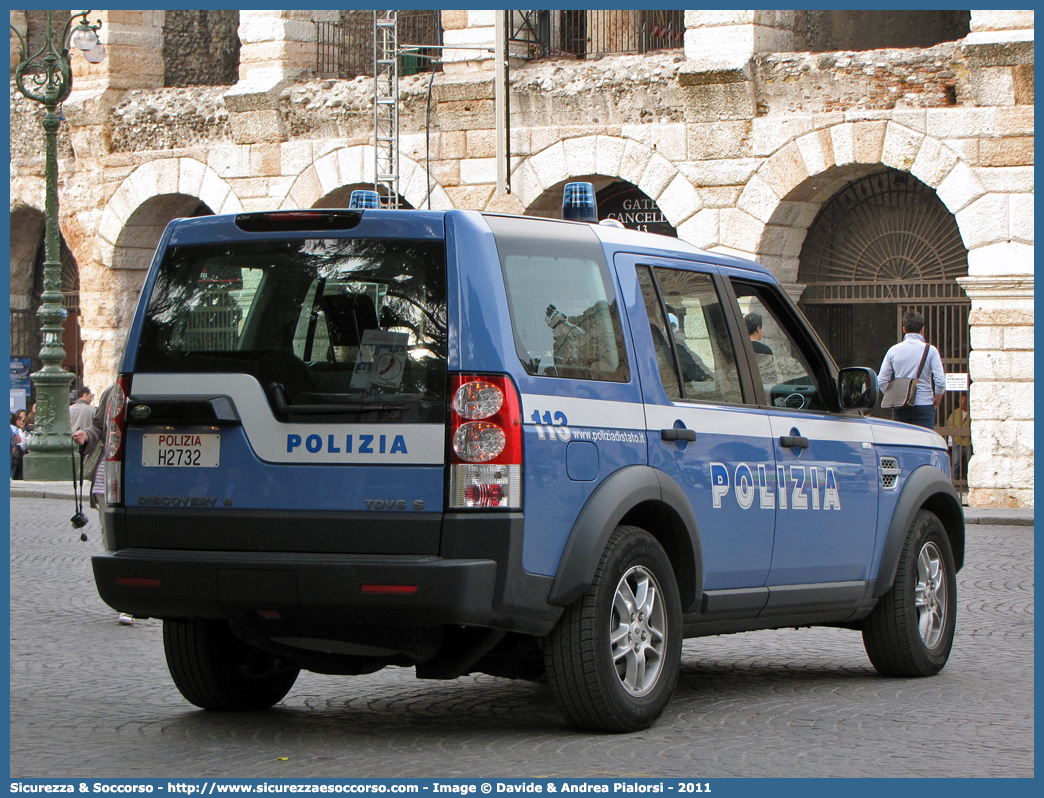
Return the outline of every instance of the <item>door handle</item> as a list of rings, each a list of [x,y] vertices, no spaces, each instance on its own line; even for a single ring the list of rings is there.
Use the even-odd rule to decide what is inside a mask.
[[[686,429],[681,429],[669,428],[660,430],[662,439],[666,441],[687,441],[694,442],[696,439],[696,434],[694,430]]]
[[[809,446],[809,442],[806,437],[798,436],[781,436],[779,440],[782,447],[785,448],[798,448],[807,449]]]

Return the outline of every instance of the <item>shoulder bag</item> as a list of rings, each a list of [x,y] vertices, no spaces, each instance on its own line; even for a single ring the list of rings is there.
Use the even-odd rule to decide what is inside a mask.
[[[894,378],[886,387],[881,404],[882,408],[890,408],[915,405],[917,385],[920,374],[925,364],[931,344],[926,343],[917,371],[912,378]]]

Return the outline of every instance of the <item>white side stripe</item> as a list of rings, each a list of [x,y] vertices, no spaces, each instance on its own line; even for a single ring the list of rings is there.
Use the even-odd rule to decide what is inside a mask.
[[[642,403],[634,403],[543,395],[523,394],[522,399],[522,423],[528,425],[535,424],[533,413],[539,414],[542,424],[544,414],[549,413],[552,419],[557,412],[562,414],[568,419],[564,422],[555,421],[551,423],[563,423],[571,427],[585,427],[615,429],[645,429],[645,416]]]
[[[278,463],[333,464],[440,464],[444,462],[445,426],[441,424],[359,424],[308,422],[283,423],[276,419],[257,380],[247,374],[135,374],[131,393],[137,401],[148,402],[174,397],[200,399],[223,396],[231,398],[241,419],[244,431],[252,449],[261,460]]]
[[[739,406],[732,408],[710,405],[650,405],[647,409],[649,433],[658,435],[659,430],[672,428],[676,420],[681,420],[687,429],[694,430],[698,434],[713,435],[759,437],[768,438],[771,434],[768,416],[761,410]]]
[[[936,432],[923,427],[895,422],[872,422],[870,425],[874,442],[878,445],[919,446],[937,449],[947,449],[945,440]]]

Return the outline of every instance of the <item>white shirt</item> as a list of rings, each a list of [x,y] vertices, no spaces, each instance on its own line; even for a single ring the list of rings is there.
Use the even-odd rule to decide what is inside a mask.
[[[891,347],[886,354],[881,367],[878,379],[879,390],[883,393],[894,378],[913,378],[924,353],[925,339],[921,333],[906,333],[903,341]],[[914,405],[934,405],[935,394],[942,395],[945,391],[945,373],[937,347],[930,346],[924,366],[918,375],[917,390]],[[934,393],[932,385],[934,377]]]

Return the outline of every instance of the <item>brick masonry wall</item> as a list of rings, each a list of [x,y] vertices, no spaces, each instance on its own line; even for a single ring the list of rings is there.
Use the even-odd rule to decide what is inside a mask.
[[[967,67],[959,57],[954,45],[950,44],[917,51],[879,50],[862,52],[800,53],[777,53],[755,57],[755,80],[757,87],[757,111],[759,115],[774,113],[825,113],[861,110],[890,110],[896,108],[928,108],[954,106],[965,101],[967,92],[957,75],[967,73]]]
[[[920,51],[890,51],[768,54],[755,58],[757,116],[964,106],[968,98],[967,69],[951,44]],[[684,121],[684,97],[674,80],[680,56],[620,57],[590,62],[554,61],[512,72],[512,126],[529,128],[560,124],[597,125],[667,123]],[[227,115],[220,90],[130,91],[113,112],[113,151],[136,151],[186,146],[209,136],[221,141],[227,140]],[[281,96],[279,106],[291,137],[322,138],[369,136],[372,123],[372,81],[362,77],[347,81],[325,80],[294,84]],[[416,75],[400,80],[400,123],[402,132],[420,132],[425,126],[428,75]],[[434,122],[443,129],[455,129],[460,119],[480,109],[476,125],[485,128],[491,100],[482,97],[456,107],[451,100],[439,106],[445,118]],[[12,117],[25,112],[12,103]],[[448,78],[436,76],[436,88]]]
[[[12,81],[10,88],[10,109],[9,113],[10,155],[12,162],[31,162],[38,161],[41,173],[44,153],[44,134],[41,122],[46,112],[42,106],[25,98],[15,87]],[[68,125],[61,125],[57,136],[58,156],[60,160],[73,157],[73,152]]]
[[[196,145],[231,141],[231,130],[223,97],[226,87],[197,87],[128,92],[112,113],[111,151],[127,153],[164,150]]]
[[[373,110],[372,106],[373,90],[372,78],[360,76],[348,81],[324,80],[295,83],[280,97],[279,108],[284,118],[287,130],[292,138],[318,139],[337,138],[368,143],[372,141]],[[406,133],[423,131],[425,124],[429,76],[426,74],[399,78],[400,101],[399,116],[400,131]],[[433,120],[435,107],[433,103]]]
[[[512,86],[513,126],[520,128],[567,125],[614,125],[682,122],[684,116],[682,95],[674,79],[681,55],[625,56],[589,62],[549,62],[513,72]],[[186,147],[207,141],[222,142],[232,140],[221,86],[137,91],[127,92],[111,114],[112,152],[138,152]],[[367,143],[372,137],[372,79],[359,77],[349,81],[321,80],[290,84],[279,97],[278,108],[291,138],[360,140]],[[453,79],[440,73],[435,78],[436,101],[431,104],[434,131],[488,127],[492,122],[491,85],[486,80],[479,97],[449,97],[440,89],[455,85]],[[400,131],[407,135],[425,131],[429,74],[400,78]]]

